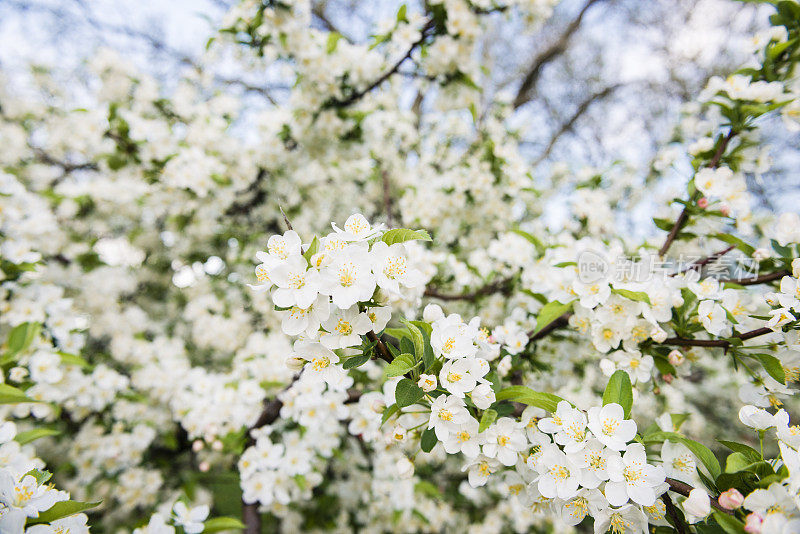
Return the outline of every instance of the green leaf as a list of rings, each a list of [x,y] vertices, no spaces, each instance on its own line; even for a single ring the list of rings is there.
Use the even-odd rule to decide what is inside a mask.
[[[736,473],[745,470],[752,462],[748,460],[747,456],[745,454],[738,452],[732,452],[727,458],[725,464],[725,473]]]
[[[8,335],[7,347],[9,354],[17,354],[27,349],[38,335],[41,330],[41,324],[29,322],[27,323],[23,323],[13,328]]]
[[[342,37],[342,35],[335,31],[331,31],[328,35],[326,46],[326,53],[329,54],[333,53],[336,49],[339,41]]]
[[[535,335],[548,325],[557,319],[565,313],[572,309],[573,303],[574,301],[564,304],[557,301],[552,301],[545,305],[539,312],[537,319],[536,329],[534,331],[533,335]]]
[[[431,451],[434,447],[438,441],[433,428],[431,428],[424,431],[421,436],[420,443],[422,451],[427,453]]]
[[[53,521],[77,514],[82,512],[99,506],[102,502],[83,502],[68,500],[55,503],[50,509],[40,513],[38,517],[34,518],[29,518],[27,524],[36,524],[49,523]]]
[[[311,259],[319,250],[320,243],[318,237],[314,236],[306,251],[303,253],[303,257],[307,260],[310,266]]]
[[[392,405],[386,408],[383,412],[381,422],[381,426],[390,418],[395,414],[399,412],[399,408],[396,404],[392,404]]]
[[[417,326],[410,322],[403,320],[402,322],[406,325],[410,332],[413,343],[414,349],[415,361],[419,362],[424,360],[425,344],[422,332]]]
[[[753,356],[758,358],[765,370],[772,378],[785,385],[785,371],[779,360],[775,357],[769,354],[758,353],[760,354],[753,354]]]
[[[13,404],[31,402],[41,402],[30,398],[26,395],[24,391],[9,385],[0,383],[0,404]]]
[[[408,407],[418,402],[424,395],[424,391],[420,388],[411,380],[407,378],[403,378],[397,384],[395,392],[396,405],[400,408]]]
[[[490,409],[486,409],[481,418],[479,427],[478,432],[482,432],[488,428],[497,418],[498,414],[496,410]]]
[[[548,393],[538,392],[524,386],[511,386],[496,393],[496,401],[509,400],[541,408],[549,412],[555,412],[558,403],[565,400],[556,395]]]
[[[402,228],[400,229],[393,229],[384,233],[381,240],[389,245],[405,242],[411,240],[433,241],[426,230],[414,230]]]
[[[720,511],[715,510],[712,514],[714,519],[722,529],[728,534],[745,534],[744,524],[734,517]]]
[[[651,304],[649,297],[646,292],[634,291],[623,289],[612,288],[612,292],[617,294],[630,300],[644,302],[648,304]]]
[[[603,395],[603,405],[614,403],[621,405],[624,410],[625,418],[629,417],[633,402],[632,386],[628,374],[622,370],[617,370],[610,378]]]
[[[91,366],[85,359],[80,356],[73,354],[62,352],[58,352],[61,358],[61,362],[66,365],[73,365],[84,368],[90,368]]]
[[[48,428],[37,428],[19,433],[14,438],[20,445],[24,445],[42,437],[59,435],[61,432],[57,430]]]
[[[353,356],[345,360],[342,365],[343,369],[347,370],[358,367],[366,363],[370,359],[370,355],[367,353],[363,353],[358,355]]]
[[[217,517],[215,518],[211,518],[204,522],[204,526],[203,533],[208,534],[221,531],[230,530],[239,530],[247,528],[239,519],[231,517]]]
[[[402,4],[398,10],[396,18],[397,22],[403,22],[407,20],[407,6],[406,4]]]
[[[713,234],[711,237],[735,246],[737,249],[741,251],[749,257],[751,257],[755,251],[754,247],[748,244],[739,238],[729,234]]]
[[[391,336],[399,341],[404,337],[410,337],[410,333],[407,329],[397,328],[385,328],[383,332],[387,335]]]
[[[744,455],[748,458],[749,462],[753,462],[758,461],[762,459],[761,455],[758,451],[751,447],[747,445],[736,442],[724,440],[716,440],[721,444],[733,451],[738,452]]]
[[[384,374],[388,377],[392,377],[401,376],[405,374],[415,367],[416,367],[413,356],[411,354],[403,353],[396,358],[384,368]]]
[[[40,471],[36,469],[32,469],[23,476],[31,476],[35,478],[39,486],[47,482],[52,476],[51,472],[45,471]]]
[[[519,229],[513,229],[510,231],[519,235],[524,238],[532,244],[533,244],[536,249],[538,254],[540,255],[544,254],[546,248],[542,242],[536,237],[529,233]]]

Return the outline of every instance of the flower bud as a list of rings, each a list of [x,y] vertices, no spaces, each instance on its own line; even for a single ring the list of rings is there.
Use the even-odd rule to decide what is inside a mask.
[[[701,197],[697,202],[698,208],[699,206],[702,210],[703,209],[707,208],[709,203],[707,198],[705,197]]]
[[[664,342],[667,338],[668,334],[662,327],[656,327],[651,331],[650,336],[655,342],[660,343]]]
[[[288,357],[285,362],[286,367],[292,371],[297,372],[301,370],[304,366],[306,362],[304,359],[296,357]]]
[[[437,378],[435,375],[425,374],[421,374],[417,384],[424,392],[429,392],[435,390],[437,386]]]
[[[726,491],[722,493],[718,499],[720,506],[729,510],[733,510],[738,508],[743,505],[744,498],[742,494],[735,488],[731,488]]]
[[[668,354],[668,362],[674,366],[678,366],[685,362],[685,356],[679,350],[675,349]]]
[[[210,467],[210,466],[209,462],[205,461],[203,461],[198,464],[198,468],[200,472],[205,472],[209,471]]]
[[[720,211],[725,217],[730,216],[731,210],[730,206],[729,206],[725,204],[720,207]]]
[[[439,305],[435,304],[428,304],[423,311],[423,320],[426,322],[431,323],[435,321],[444,317],[444,313],[442,309]]]
[[[695,487],[690,493],[686,500],[683,503],[683,507],[686,513],[694,518],[700,519],[706,517],[711,513],[710,500],[709,495],[703,490]]]
[[[212,449],[215,451],[222,451],[224,447],[223,443],[219,440],[215,440],[212,444]]]
[[[662,378],[667,384],[671,384],[674,379],[674,377],[670,374],[666,374],[662,376]]]
[[[412,462],[407,458],[404,457],[396,462],[396,467],[400,478],[407,479],[412,477],[414,473],[414,466]]]
[[[193,452],[197,453],[198,452],[204,448],[204,443],[203,441],[198,439],[193,442],[192,447]]]
[[[496,400],[495,394],[491,387],[491,385],[487,383],[483,383],[477,385],[470,394],[472,400],[476,407],[482,410],[488,409]]]
[[[754,513],[749,514],[746,518],[744,529],[748,534],[757,534],[761,533],[762,528],[763,518],[758,514],[754,512]]]

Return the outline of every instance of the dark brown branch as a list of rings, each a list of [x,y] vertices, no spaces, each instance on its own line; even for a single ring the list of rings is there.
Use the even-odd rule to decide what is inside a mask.
[[[434,288],[426,288],[423,295],[445,301],[452,301],[461,300],[474,301],[481,297],[496,293],[507,293],[510,289],[513,278],[506,278],[487,284],[476,290],[468,293],[454,294],[441,293]]]
[[[601,0],[588,0],[575,19],[572,20],[565,30],[560,36],[551,46],[544,50],[535,57],[518,91],[513,104],[514,109],[519,108],[530,100],[530,94],[536,84],[544,66],[551,62],[565,52],[571,39],[580,26],[585,14],[592,5]]]
[[[369,341],[376,343],[376,349],[375,354],[382,359],[388,363],[392,362],[393,358],[391,354],[388,349],[383,342],[383,341],[378,338],[374,331],[369,331],[366,335]]]
[[[724,339],[714,339],[710,340],[679,338],[668,338],[662,342],[658,344],[663,345],[686,346],[711,347],[717,347],[727,349],[731,346],[731,342]],[[743,341],[768,334],[773,333],[772,329],[766,327],[762,327],[757,329],[733,336]]]
[[[293,228],[291,224],[283,210],[282,207],[279,207],[279,209],[283,217],[283,219],[288,229],[289,230],[293,230]]]
[[[666,483],[670,485],[670,490],[681,495],[688,497],[691,491],[695,488],[683,482],[670,478],[666,478]],[[713,508],[730,515],[733,515],[733,512],[721,506],[716,498],[710,496],[710,503]]]
[[[676,238],[681,229],[686,223],[689,217],[688,210],[688,206],[685,206],[676,221],[662,246],[659,251],[659,256],[663,257],[667,252]],[[731,129],[727,135],[723,138],[709,163],[708,167],[713,169],[717,167],[730,141],[736,134],[735,130]]]
[[[341,100],[335,99],[329,101],[327,106],[334,107],[345,107],[359,100],[364,96],[380,85],[398,71],[402,64],[409,59],[418,46],[426,39],[429,30],[434,27],[434,20],[429,20],[422,29],[420,38],[412,44],[402,58],[395,63],[394,66],[383,74],[372,83],[363,89],[354,91],[347,97]]]
[[[679,515],[676,507],[669,496],[667,491],[660,496],[665,505],[666,512],[670,519],[678,534],[686,534],[685,526]]]
[[[785,276],[791,276],[790,272],[786,270],[779,271],[755,277],[748,278],[728,279],[719,279],[720,284],[729,283],[737,284],[744,286],[761,284],[779,280]]]
[[[691,271],[697,270],[697,269],[714,262],[735,248],[736,246],[732,245],[727,248],[723,250],[710,255],[700,259],[694,262],[684,269],[676,273],[674,273],[670,276],[675,276],[681,274]]]
[[[557,142],[562,136],[573,128],[575,124],[588,110],[592,104],[609,96],[621,86],[619,83],[608,87],[587,97],[577,108],[573,114],[559,129],[550,139],[543,153],[537,159],[535,163],[536,165],[548,157]]]
[[[565,313],[547,325],[538,332],[534,333],[532,330],[528,335],[530,341],[536,341],[545,337],[554,331],[568,325],[569,319],[572,315],[571,313]]]

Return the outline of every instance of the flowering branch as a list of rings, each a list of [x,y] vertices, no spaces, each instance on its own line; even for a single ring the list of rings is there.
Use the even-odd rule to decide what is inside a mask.
[[[454,301],[459,300],[474,301],[481,297],[496,293],[507,293],[510,289],[514,277],[508,277],[485,285],[478,289],[468,293],[456,294],[440,293],[434,288],[426,288],[424,295],[430,297],[445,301]]]
[[[782,270],[756,277],[747,278],[719,279],[720,284],[731,283],[744,286],[761,284],[779,280],[785,276],[791,276],[790,272],[786,270]]]
[[[690,346],[711,347],[718,347],[726,349],[730,347],[731,343],[729,340],[721,339],[706,340],[681,338],[669,338],[658,344],[665,345]],[[766,327],[762,327],[754,330],[733,336],[743,341],[764,335],[775,332],[771,329]]]

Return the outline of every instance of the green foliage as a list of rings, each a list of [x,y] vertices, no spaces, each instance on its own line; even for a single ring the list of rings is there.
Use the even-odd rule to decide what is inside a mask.
[[[605,389],[603,396],[603,405],[614,403],[621,405],[625,413],[625,417],[629,417],[633,403],[632,387],[630,378],[626,372],[618,369],[610,378]]]
[[[524,386],[511,386],[496,393],[496,401],[508,400],[541,408],[549,412],[555,412],[558,403],[565,400],[556,395],[548,393],[538,392]]]
[[[381,240],[389,245],[400,243],[412,240],[433,241],[426,230],[414,230],[402,228],[400,229],[393,229],[384,233]]]

